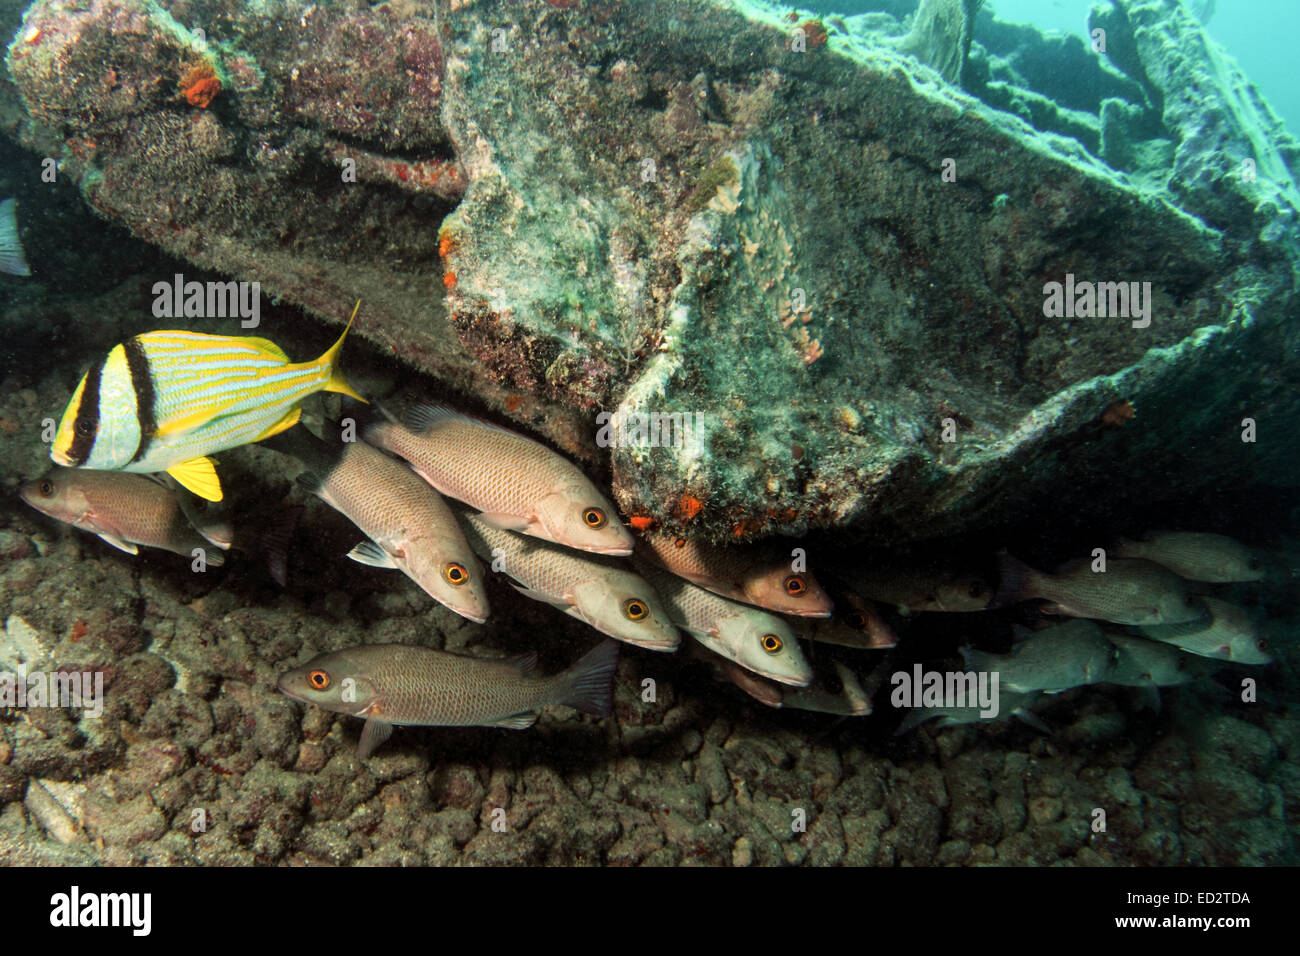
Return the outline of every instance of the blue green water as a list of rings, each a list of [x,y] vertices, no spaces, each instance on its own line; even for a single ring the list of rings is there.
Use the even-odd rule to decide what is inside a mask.
[[[1249,78],[1256,84],[1291,131],[1300,130],[1300,86],[1295,79],[1295,42],[1300,33],[1300,4],[1292,0],[1222,0],[1212,5],[1207,24],[1209,32],[1238,62]],[[1088,12],[1096,0],[999,0],[984,4],[997,18],[1005,21],[1031,24],[1039,28],[1086,37]],[[818,0],[809,6],[819,11],[853,14],[882,8],[881,4],[865,0]]]

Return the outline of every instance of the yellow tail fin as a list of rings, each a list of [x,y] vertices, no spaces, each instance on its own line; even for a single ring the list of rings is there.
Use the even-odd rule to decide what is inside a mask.
[[[369,402],[353,388],[343,375],[337,364],[338,356],[359,309],[361,302],[358,300],[347,326],[336,342],[321,358],[318,362],[330,368],[330,376],[325,386],[325,390],[344,394],[366,403]]]

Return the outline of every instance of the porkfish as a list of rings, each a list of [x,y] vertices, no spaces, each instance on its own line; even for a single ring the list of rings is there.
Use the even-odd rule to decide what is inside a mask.
[[[364,401],[337,369],[337,358],[357,312],[355,308],[347,327],[332,347],[314,361],[293,364],[279,347],[265,338],[214,335],[185,331],[156,331],[138,335],[115,347],[83,376],[64,412],[50,453],[59,465],[97,470],[148,473],[166,472],[192,493],[211,501],[222,501],[222,490],[209,454],[262,440],[290,428],[299,421],[302,400],[317,391],[336,391]]]

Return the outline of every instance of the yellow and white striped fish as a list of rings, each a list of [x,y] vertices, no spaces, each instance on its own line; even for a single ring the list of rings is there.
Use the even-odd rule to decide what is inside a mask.
[[[366,401],[348,383],[335,363],[356,314],[355,308],[347,327],[331,348],[315,361],[293,364],[278,346],[265,338],[214,335],[185,331],[158,331],[140,334],[115,347],[82,378],[63,414],[50,454],[53,461],[64,466],[143,473],[166,472],[195,494],[216,502],[224,497],[212,462],[206,455],[268,438],[297,424],[305,397],[322,390],[338,392]]]

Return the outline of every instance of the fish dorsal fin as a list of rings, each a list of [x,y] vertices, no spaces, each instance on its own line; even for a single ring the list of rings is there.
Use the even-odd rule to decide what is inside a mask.
[[[362,732],[358,746],[358,757],[362,760],[366,759],[383,743],[388,739],[392,732],[393,725],[375,717],[367,717]]]
[[[206,457],[198,457],[178,464],[166,469],[166,473],[176,480],[183,487],[194,494],[208,501],[223,501],[223,495],[213,459]]]
[[[290,361],[287,355],[278,345],[266,338],[250,336],[248,337],[241,337],[243,342],[251,346],[260,352],[270,357],[286,363]]]
[[[359,563],[374,567],[390,569],[397,569],[398,565],[391,554],[372,541],[364,540],[347,553],[347,557]]]
[[[100,533],[99,537],[114,547],[127,553],[133,555],[137,555],[139,551],[137,546],[122,539],[114,535],[106,533]]]
[[[530,728],[538,719],[538,715],[535,711],[516,715],[497,721],[492,722],[487,725],[490,726],[521,730]]]
[[[463,412],[441,402],[429,401],[411,407],[403,418],[403,424],[412,431],[423,432],[444,424],[461,422],[496,431],[516,439],[534,444],[544,448],[548,446],[510,428],[475,415]]]
[[[251,441],[259,442],[285,431],[297,424],[301,417],[302,411],[300,406],[292,409],[282,418],[276,422]]]

